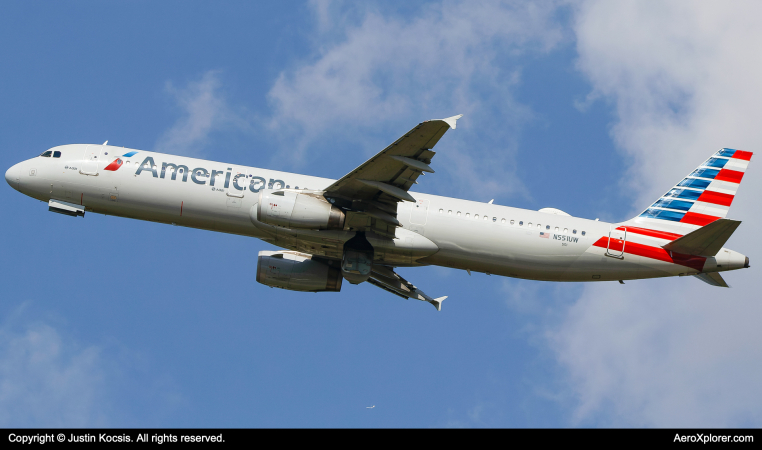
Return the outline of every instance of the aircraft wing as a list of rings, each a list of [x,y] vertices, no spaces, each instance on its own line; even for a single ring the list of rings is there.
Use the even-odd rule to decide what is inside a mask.
[[[398,201],[416,202],[408,191],[423,172],[435,172],[429,165],[435,153],[431,150],[448,129],[456,127],[456,121],[463,115],[459,115],[444,119],[428,121],[421,123],[360,166],[334,183],[325,190],[324,196],[338,206],[347,211],[346,226],[355,231],[372,231],[393,238],[395,228],[400,225],[396,218]]]
[[[414,299],[428,302],[435,306],[438,311],[441,311],[441,304],[448,296],[439,297],[435,299],[429,296],[412,284],[394,272],[393,268],[374,264],[371,273],[370,277],[367,281],[372,284],[394,294],[407,299],[413,298]]]

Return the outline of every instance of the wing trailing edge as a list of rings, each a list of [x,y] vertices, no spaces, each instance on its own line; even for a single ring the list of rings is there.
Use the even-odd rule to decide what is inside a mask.
[[[412,284],[394,272],[390,267],[374,265],[370,277],[367,281],[372,284],[394,294],[406,299],[414,299],[427,302],[433,305],[439,311],[441,311],[441,304],[447,297],[432,298]]]

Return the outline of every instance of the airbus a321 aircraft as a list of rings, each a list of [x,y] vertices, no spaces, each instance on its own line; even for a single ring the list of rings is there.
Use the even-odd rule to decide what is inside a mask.
[[[256,237],[285,250],[259,252],[256,280],[261,284],[290,290],[314,292],[341,290],[343,279],[352,284],[368,282],[398,296],[430,302],[439,310],[445,297],[433,298],[396,273],[394,268],[432,265],[525,279],[555,281],[613,281],[691,275],[713,286],[728,287],[719,272],[749,267],[749,257],[722,247],[741,222],[725,218],[753,153],[723,147],[636,217],[620,223],[608,223],[573,217],[559,209],[545,208],[533,211],[409,191],[423,173],[432,172],[433,147],[461,116],[444,119],[423,122],[338,181],[327,179],[112,146],[83,144],[58,146],[8,169],[4,178],[16,191],[48,203],[48,210],[76,217],[92,212]]]

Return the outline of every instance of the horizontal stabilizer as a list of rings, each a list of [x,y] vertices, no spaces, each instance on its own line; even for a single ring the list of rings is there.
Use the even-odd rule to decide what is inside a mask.
[[[713,222],[683,236],[663,246],[666,250],[684,254],[709,257],[714,256],[718,253],[741,222],[728,219],[718,219]]]
[[[713,286],[724,287],[730,287],[721,276],[718,272],[712,272],[710,273],[700,273],[693,276]]]

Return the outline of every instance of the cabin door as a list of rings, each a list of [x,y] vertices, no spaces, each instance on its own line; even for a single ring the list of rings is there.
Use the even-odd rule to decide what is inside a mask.
[[[88,145],[85,151],[82,163],[78,173],[85,175],[96,176],[98,175],[99,160],[101,157],[102,149],[102,145]]]
[[[606,256],[622,259],[624,259],[624,251],[626,244],[626,236],[627,234],[626,227],[617,227],[613,224],[610,229],[608,243],[606,252]]]

